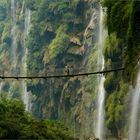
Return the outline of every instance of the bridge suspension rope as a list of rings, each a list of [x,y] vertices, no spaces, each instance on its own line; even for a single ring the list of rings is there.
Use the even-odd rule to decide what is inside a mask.
[[[55,78],[59,78],[72,77],[76,77],[87,76],[100,74],[104,74],[114,72],[123,71],[126,69],[124,68],[119,68],[115,69],[107,70],[92,72],[88,73],[84,73],[72,74],[56,75],[52,75],[42,76],[0,76],[0,79],[18,79],[16,80],[21,79],[44,79]]]

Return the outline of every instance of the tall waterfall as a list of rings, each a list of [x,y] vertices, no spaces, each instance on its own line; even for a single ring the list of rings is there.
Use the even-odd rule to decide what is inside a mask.
[[[104,84],[105,78],[103,75],[99,77],[99,85],[98,89],[97,102],[97,117],[96,132],[96,137],[97,137],[101,140],[105,139],[104,138],[104,122],[105,114],[104,107],[105,93]],[[99,34],[98,45],[99,57],[98,59],[99,71],[102,71],[104,68],[104,62],[103,49],[105,36],[105,32],[103,24],[103,16],[104,16],[102,7],[100,5],[100,9],[99,24]]]
[[[140,110],[139,106],[140,104],[140,72],[139,70],[137,81],[137,83],[133,93],[132,103],[131,107],[132,107],[130,119],[130,125],[129,136],[129,140],[139,140],[140,138],[140,118],[139,120]]]
[[[16,33],[16,27],[17,29],[16,25],[17,26],[16,22],[17,24],[16,15],[16,7],[15,0],[11,0],[11,11],[12,23],[11,36],[12,40],[11,49],[11,62],[12,60],[11,65],[11,76],[17,76],[17,70],[16,72],[17,65],[18,61],[17,63],[17,48]],[[13,83],[12,81],[9,89],[8,98],[11,98],[13,94],[13,88],[16,82],[14,80]]]
[[[26,9],[25,12],[25,21],[24,36],[24,45],[23,43],[24,49],[24,54],[22,62],[23,60],[22,64],[23,62],[23,73],[22,71],[23,76],[27,76],[27,60],[28,50],[26,46],[25,45],[25,40],[29,33],[30,27],[31,15],[31,11],[28,9]],[[31,106],[30,104],[29,93],[27,91],[27,87],[26,80],[22,81],[22,98],[24,103],[26,107],[26,111],[27,110],[29,111]]]
[[[12,51],[12,69],[13,67],[12,71],[14,71],[15,67],[16,69],[17,62],[17,58],[16,54],[18,53],[16,53],[17,49],[16,36],[16,11],[15,0],[11,0],[11,9],[12,23],[12,28],[11,33],[12,39],[12,43],[11,47]],[[13,72],[11,73],[13,74]]]

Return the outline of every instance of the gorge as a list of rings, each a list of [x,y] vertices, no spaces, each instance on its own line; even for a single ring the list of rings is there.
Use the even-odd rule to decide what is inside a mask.
[[[140,75],[139,71],[140,41],[139,37],[140,35],[140,2],[133,0],[50,0],[0,0],[0,92],[0,117],[2,118],[0,122],[0,138],[23,138],[66,139],[70,138],[84,140],[90,139],[111,140],[140,140],[140,131],[139,120],[140,110],[139,106],[140,102],[140,94],[139,85]],[[66,75],[97,72],[108,70],[112,70],[124,67],[124,70],[100,74],[85,76],[53,78],[29,78],[21,79],[16,77],[32,77],[56,75]],[[7,79],[3,77],[13,76],[13,79]],[[17,125],[16,121],[23,123],[22,125]],[[39,132],[37,128],[42,128]],[[16,120],[7,120],[14,118]],[[23,117],[19,118],[20,114]],[[29,116],[34,116],[34,119]]]

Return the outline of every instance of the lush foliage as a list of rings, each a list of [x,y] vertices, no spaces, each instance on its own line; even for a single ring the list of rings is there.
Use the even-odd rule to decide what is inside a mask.
[[[140,31],[138,25],[140,19],[139,19],[138,15],[140,12],[139,7],[140,9],[140,4],[138,1],[134,1],[128,0],[129,1],[117,0],[112,1],[108,0],[101,0],[102,4],[107,8],[106,26],[108,30],[108,36],[106,39],[105,47],[104,52],[105,52],[106,68],[110,67],[112,69],[120,67],[125,67],[125,71],[123,72],[116,73],[112,74],[106,74],[106,77],[105,86],[107,94],[106,101],[106,105],[107,119],[106,124],[107,126],[115,137],[119,137],[121,135],[125,135],[122,130],[124,130],[125,123],[128,123],[123,120],[127,120],[127,118],[124,114],[127,104],[128,106],[127,98],[128,84],[132,82],[135,77],[137,69],[137,60],[139,56],[140,43],[138,37],[140,33]]]
[[[34,118],[28,113],[24,111],[24,107],[23,103],[17,100],[11,100],[1,99],[0,102],[0,138],[5,139],[12,139],[10,138],[19,139],[42,139],[50,139],[65,140],[71,138],[72,138],[70,133],[67,128],[63,126],[60,122],[53,121],[41,120]]]
[[[99,5],[93,0],[23,0],[15,0],[16,14],[16,22],[15,36],[17,51],[17,69],[22,69],[22,60],[25,48],[28,48],[27,64],[28,70],[27,75],[30,76],[59,75],[66,74],[64,71],[66,65],[72,66],[69,73],[80,73],[98,71],[97,62],[99,52],[96,44],[98,36],[96,33],[98,30],[98,16]],[[127,71],[123,72],[105,74],[106,79],[105,83],[106,95],[105,105],[106,109],[106,126],[111,131],[110,135],[114,137],[119,137],[119,135],[124,135],[123,130],[126,123],[125,108],[128,104],[127,99],[127,94],[128,86],[134,78],[137,70],[136,68],[137,60],[139,56],[140,44],[139,40],[140,32],[139,24],[140,24],[139,14],[140,4],[138,1],[126,0],[100,0],[103,5],[107,8],[105,23],[108,31],[108,35],[105,42],[104,54],[105,58],[105,69],[114,69],[120,67],[125,67]],[[33,105],[32,109],[33,115],[37,116],[41,118],[61,119],[70,127],[76,127],[75,129],[85,136],[93,134],[92,130],[94,121],[94,117],[96,114],[96,97],[98,90],[98,76],[92,76],[88,77],[77,77],[57,79],[27,80],[28,92],[33,94]],[[59,123],[36,119],[24,111],[24,107],[23,104],[16,100],[17,101],[0,100],[0,118],[0,137],[3,138],[48,138],[64,138],[69,137],[68,130]],[[11,35],[12,28],[11,7],[11,0],[0,0],[0,67],[6,71],[12,71],[11,67],[12,65],[11,48],[13,39]],[[14,86],[10,88],[10,82],[7,80],[2,88],[2,96],[4,96],[11,92],[13,98],[21,98],[21,82],[15,82]],[[24,37],[25,12],[27,9],[31,9],[31,28],[29,32],[29,36]],[[97,15],[94,17],[94,27],[87,27],[93,14]]]

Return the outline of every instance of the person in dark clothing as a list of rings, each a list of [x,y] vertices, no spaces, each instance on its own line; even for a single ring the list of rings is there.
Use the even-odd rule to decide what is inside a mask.
[[[65,66],[65,72],[68,76],[70,73],[70,67],[69,66]]]

